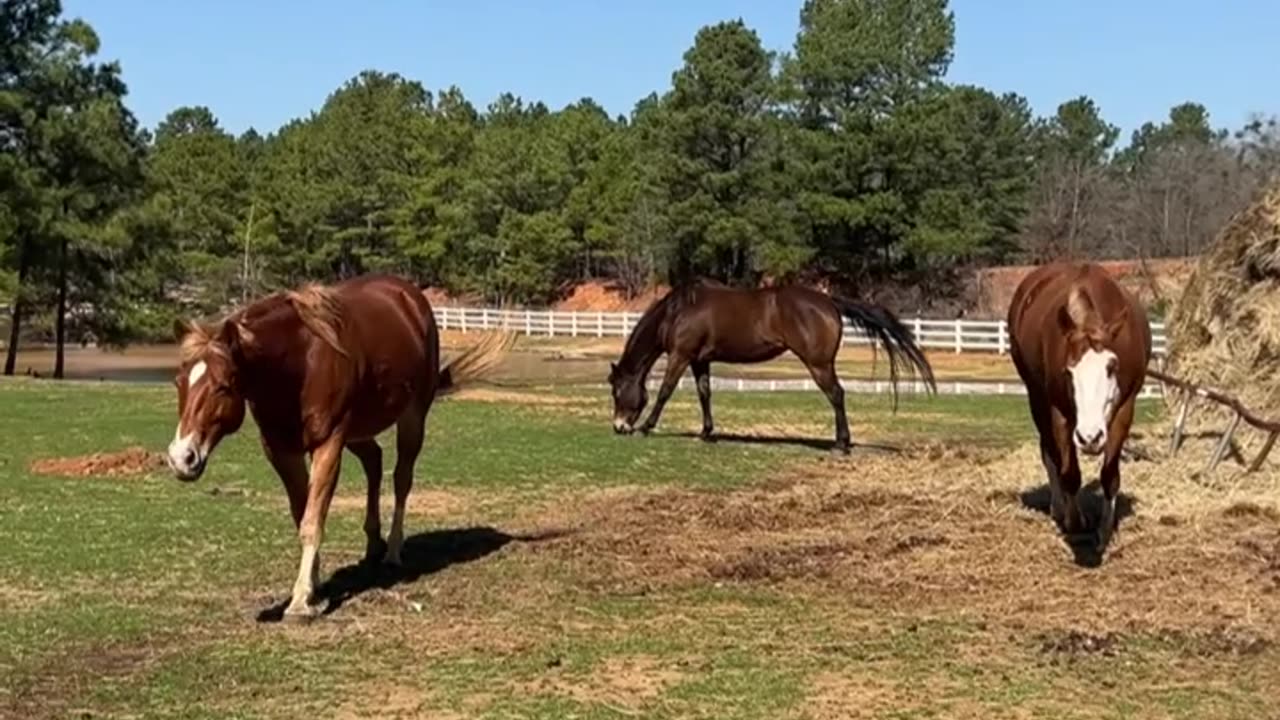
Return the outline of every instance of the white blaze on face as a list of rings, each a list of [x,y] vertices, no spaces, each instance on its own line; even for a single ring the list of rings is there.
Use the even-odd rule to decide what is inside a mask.
[[[1112,410],[1119,393],[1117,381],[1112,369],[1116,354],[1108,350],[1100,351],[1089,349],[1082,356],[1077,364],[1070,369],[1076,412],[1076,427],[1073,440],[1080,450],[1089,454],[1096,454],[1102,451],[1107,439],[1107,428]]]
[[[207,371],[207,364],[203,361],[198,361],[190,370],[188,376],[188,389],[194,387]]]
[[[192,478],[199,474],[207,452],[194,431],[182,434],[182,422],[180,418],[173,440],[168,447],[168,461],[173,470],[181,477]],[[194,398],[193,390],[197,382],[203,377],[207,370],[207,365],[203,360],[195,364],[188,373],[187,384],[188,411]]]

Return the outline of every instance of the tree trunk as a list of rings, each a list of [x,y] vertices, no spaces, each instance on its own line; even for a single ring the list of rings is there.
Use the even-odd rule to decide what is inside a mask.
[[[11,310],[11,328],[4,369],[4,375],[9,376],[14,375],[16,368],[16,358],[19,342],[22,314],[24,307],[23,299],[26,279],[29,272],[29,263],[28,242],[24,239],[19,245],[17,289]]]
[[[54,379],[60,379],[64,378],[65,356],[65,324],[68,284],[68,264],[70,260],[68,253],[68,241],[64,236],[60,243],[57,310],[55,321],[55,363],[53,375]]]

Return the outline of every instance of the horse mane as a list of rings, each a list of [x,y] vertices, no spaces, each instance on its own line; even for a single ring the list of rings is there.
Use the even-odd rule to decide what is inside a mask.
[[[225,355],[229,352],[222,344],[217,342],[207,326],[195,323],[188,323],[188,332],[183,336],[180,346],[180,359],[182,363],[194,362],[209,352]]]
[[[212,326],[190,322],[180,344],[180,356],[183,363],[194,361],[210,352],[226,355],[231,351],[217,338],[217,329],[228,323],[234,323],[243,342],[252,344],[254,337],[249,325],[251,316],[259,317],[285,304],[292,307],[305,327],[340,354],[349,355],[339,339],[344,317],[342,302],[333,288],[310,282],[296,290],[277,292],[260,299],[230,314],[219,323]]]
[[[304,325],[341,355],[348,355],[339,338],[344,320],[343,304],[334,288],[315,283],[309,283],[296,290],[285,291],[284,296],[294,308]]]

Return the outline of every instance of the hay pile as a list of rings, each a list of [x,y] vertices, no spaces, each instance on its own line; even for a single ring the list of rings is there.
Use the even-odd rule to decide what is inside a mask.
[[[1235,395],[1255,412],[1266,417],[1280,417],[1280,186],[1275,186],[1245,210],[1234,216],[1202,258],[1167,323],[1169,346],[1168,370],[1177,377],[1215,386]]]

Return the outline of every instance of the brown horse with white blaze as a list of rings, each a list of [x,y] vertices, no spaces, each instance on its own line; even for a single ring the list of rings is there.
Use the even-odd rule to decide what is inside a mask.
[[[1051,514],[1069,535],[1080,532],[1085,524],[1076,499],[1082,483],[1079,453],[1103,457],[1100,481],[1105,498],[1097,536],[1099,546],[1106,546],[1114,529],[1116,498],[1119,490],[1121,452],[1129,434],[1138,397],[1143,386],[1153,343],[1144,305],[1117,284],[1103,268],[1093,263],[1054,263],[1037,268],[1023,279],[1015,292],[1008,313],[1012,359],[1027,389],[1030,409],[1040,437],[1041,452],[1052,495]]]
[[[175,328],[183,350],[176,380],[179,422],[167,458],[177,478],[192,482],[201,476],[220,441],[239,430],[248,408],[258,426],[265,455],[285,486],[301,546],[299,570],[285,618],[309,619],[319,611],[311,602],[319,577],[319,550],[329,506],[339,477],[343,449],[350,450],[362,465],[368,485],[365,527],[368,542],[366,560],[375,562],[382,545],[379,504],[383,455],[375,436],[395,424],[397,457],[394,473],[395,500],[391,531],[385,544],[385,562],[400,564],[405,507],[412,483],[414,464],[422,446],[426,416],[435,398],[487,373],[509,349],[514,333],[494,333],[465,351],[446,368],[440,369],[438,331],[430,304],[416,285],[395,277],[370,274],[330,286],[315,285],[267,296],[209,327],[179,320]]]

